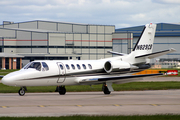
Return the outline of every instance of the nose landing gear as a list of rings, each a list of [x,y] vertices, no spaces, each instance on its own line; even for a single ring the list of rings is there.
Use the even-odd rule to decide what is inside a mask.
[[[24,96],[25,95],[25,91],[27,91],[27,88],[25,87],[21,87],[18,92],[20,96]]]

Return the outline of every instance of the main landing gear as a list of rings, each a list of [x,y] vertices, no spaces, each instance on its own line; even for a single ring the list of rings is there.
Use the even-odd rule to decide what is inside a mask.
[[[110,94],[112,90],[113,92],[114,90],[112,87],[112,82],[107,82],[105,83],[104,83],[102,87],[102,92],[103,90],[104,94]]]
[[[27,91],[27,88],[25,87],[21,87],[18,92],[20,96],[24,96],[25,95],[25,91]]]
[[[57,86],[56,88],[56,92],[59,92],[60,95],[65,95],[66,94],[66,90],[65,86]]]
[[[104,94],[110,94],[112,92],[110,91],[109,90],[106,84],[104,83],[102,87],[102,92],[103,90]]]

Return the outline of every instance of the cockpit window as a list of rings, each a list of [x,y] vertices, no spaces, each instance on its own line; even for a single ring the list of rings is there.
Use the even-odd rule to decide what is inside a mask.
[[[42,65],[47,72],[49,69],[48,65],[44,62],[42,62]]]
[[[33,62],[26,67],[24,68],[26,69],[33,68],[39,71],[41,71],[41,63],[39,62]]]
[[[29,63],[27,64],[23,67],[23,69],[27,69],[27,66],[28,68],[31,63]]]

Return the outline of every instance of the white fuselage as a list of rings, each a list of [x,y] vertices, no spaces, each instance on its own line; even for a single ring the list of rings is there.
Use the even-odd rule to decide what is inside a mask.
[[[3,77],[2,81],[3,83],[4,84],[12,86],[48,86],[67,85],[75,85],[79,84],[78,80],[83,78],[84,76],[87,80],[87,78],[93,78],[93,77],[101,75],[102,76],[107,75],[107,74],[104,69],[104,65],[107,60],[80,60],[82,61],[76,60],[70,60],[52,61],[49,60],[45,61],[33,61],[41,63],[41,67],[40,70],[38,70],[34,68],[26,68],[26,66],[20,70],[15,72],[13,72]],[[45,62],[48,66],[48,70],[47,70],[42,66],[42,62]],[[73,66],[74,64],[74,68]]]

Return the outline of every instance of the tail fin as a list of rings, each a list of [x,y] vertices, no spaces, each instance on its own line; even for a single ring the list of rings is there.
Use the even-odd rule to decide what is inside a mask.
[[[128,55],[126,54],[110,51],[108,52],[114,54],[118,55],[120,56],[116,57],[111,58],[115,60],[118,59],[119,61],[119,59],[130,63],[131,64],[135,65],[149,63],[150,61],[150,59],[163,55],[174,52],[176,50],[172,48],[170,49],[161,51],[152,53],[154,40],[156,28],[156,24],[153,24],[152,23],[145,25],[145,26],[136,44],[133,49],[133,51],[129,54]]]
[[[153,24],[152,23],[145,25],[145,26],[142,33],[133,49],[133,54],[136,56],[145,55],[143,54],[148,54],[152,53],[154,39],[156,28],[156,24]]]
[[[130,62],[133,64],[143,63],[144,62],[148,63],[151,62],[147,59],[150,59],[163,55],[170,53],[175,52],[175,49],[172,48],[167,50],[160,51],[152,53],[153,46],[155,33],[156,29],[156,24],[146,24],[144,28],[142,33],[141,34],[141,35],[136,44],[133,50],[129,55],[130,59],[131,58]],[[134,58],[136,59],[133,59]],[[138,59],[139,58],[141,59]]]

